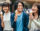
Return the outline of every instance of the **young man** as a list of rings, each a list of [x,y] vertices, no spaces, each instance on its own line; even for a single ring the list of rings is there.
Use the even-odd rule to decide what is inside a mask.
[[[16,3],[16,12],[15,13],[11,15],[11,21],[13,21],[12,24],[13,31],[29,31],[28,26],[29,18],[28,14],[26,14],[23,10],[24,5],[23,2],[19,2],[21,1],[17,2]]]

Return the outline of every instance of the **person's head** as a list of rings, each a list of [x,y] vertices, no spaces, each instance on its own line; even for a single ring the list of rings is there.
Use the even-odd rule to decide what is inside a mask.
[[[36,3],[37,4],[33,4],[32,8],[33,14],[38,13],[36,14],[40,15],[40,8],[38,4]]]
[[[9,4],[8,3],[4,3],[3,6],[3,10],[6,14],[9,10]]]
[[[38,11],[38,7],[37,3],[36,3],[32,5],[32,9],[33,13],[37,13]]]
[[[17,1],[14,5],[15,10],[22,11],[23,11],[24,5],[24,3],[20,1],[18,3]]]

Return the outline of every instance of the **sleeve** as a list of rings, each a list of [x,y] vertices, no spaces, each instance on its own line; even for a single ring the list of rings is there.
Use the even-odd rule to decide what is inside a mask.
[[[34,19],[35,24],[40,27],[40,22],[35,20]]]
[[[26,24],[28,28],[29,19],[29,16],[30,15],[26,14]]]
[[[29,19],[29,15],[28,14],[24,14],[26,15],[25,18],[25,28],[24,26],[25,31],[26,31],[30,30],[28,28]]]
[[[29,20],[28,27],[30,30],[31,26],[31,22],[33,22]]]
[[[14,28],[15,28],[16,23],[15,25],[16,22],[14,22],[14,14],[11,14],[11,27]]]
[[[27,31],[29,30],[28,26],[29,20],[29,16],[30,15],[26,14],[26,26],[27,30],[26,28]]]

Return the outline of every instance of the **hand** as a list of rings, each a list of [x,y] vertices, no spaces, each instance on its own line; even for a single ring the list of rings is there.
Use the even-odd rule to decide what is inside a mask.
[[[14,20],[16,23],[17,17],[18,11],[17,13],[16,11]]]
[[[1,22],[1,25],[4,29],[4,24],[5,23]]]
[[[14,31],[14,28],[12,28],[12,31]]]
[[[33,19],[33,15],[31,14],[30,13],[29,19],[32,20]]]

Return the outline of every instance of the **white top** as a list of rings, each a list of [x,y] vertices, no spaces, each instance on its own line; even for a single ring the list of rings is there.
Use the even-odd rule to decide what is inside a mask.
[[[4,20],[4,30],[12,30],[11,25],[10,19],[11,13],[10,12],[6,13],[8,14],[4,13],[3,22]]]
[[[31,23],[31,27],[29,31],[37,31],[39,29],[40,31],[40,20],[38,20],[34,19]]]
[[[38,21],[34,20],[35,24],[39,26],[40,29],[40,20]]]

